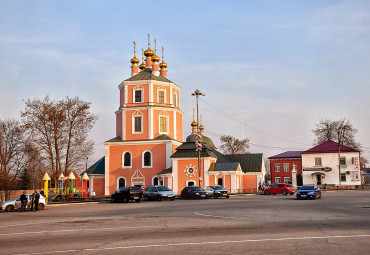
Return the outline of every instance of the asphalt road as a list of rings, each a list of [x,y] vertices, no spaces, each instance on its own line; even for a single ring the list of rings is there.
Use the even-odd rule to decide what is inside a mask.
[[[342,191],[340,192],[323,192],[323,198],[318,200],[295,200],[294,196],[273,195],[267,196],[262,195],[234,196],[228,199],[157,201],[144,201],[140,203],[98,203],[63,205],[50,205],[44,210],[36,212],[0,212],[0,254],[182,254],[337,254],[370,254],[370,191]]]

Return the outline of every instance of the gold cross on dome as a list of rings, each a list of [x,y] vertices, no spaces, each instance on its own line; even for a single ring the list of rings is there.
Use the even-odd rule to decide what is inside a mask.
[[[148,32],[148,46],[150,46],[150,34]]]
[[[134,54],[136,54],[136,43],[137,42],[133,41],[134,47]]]

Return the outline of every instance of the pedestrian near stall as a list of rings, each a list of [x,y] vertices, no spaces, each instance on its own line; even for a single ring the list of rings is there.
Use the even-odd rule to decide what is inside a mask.
[[[35,190],[34,205],[35,211],[38,211],[38,207],[40,196],[40,194],[36,191],[38,190]]]
[[[21,211],[25,212],[26,210],[27,202],[27,198],[26,191],[24,191],[22,195],[21,193],[20,199],[21,203]]]

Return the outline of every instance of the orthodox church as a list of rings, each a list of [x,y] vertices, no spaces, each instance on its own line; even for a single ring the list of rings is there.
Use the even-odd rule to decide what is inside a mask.
[[[110,195],[120,187],[140,185],[164,185],[169,187],[178,195],[185,186],[195,186],[222,185],[232,193],[245,192],[257,192],[258,183],[263,182],[265,175],[265,166],[262,154],[250,154],[224,155],[218,151],[211,139],[203,135],[204,127],[196,122],[194,116],[190,132],[185,141],[183,141],[183,113],[180,108],[180,87],[167,78],[167,65],[164,61],[163,50],[162,46],[162,62],[157,55],[156,42],[154,52],[150,47],[150,38],[148,34],[148,48],[143,53],[142,62],[139,66],[139,60],[136,56],[136,45],[134,41],[134,56],[131,60],[131,77],[125,80],[118,86],[120,98],[118,109],[115,113],[116,117],[116,137],[105,142],[105,156],[89,167],[86,171],[89,177],[89,187],[90,195]]]

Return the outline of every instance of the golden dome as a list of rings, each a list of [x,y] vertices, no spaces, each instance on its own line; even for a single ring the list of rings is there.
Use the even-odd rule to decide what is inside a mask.
[[[199,127],[200,130],[203,130],[204,128],[203,124],[202,126],[201,124]]]
[[[138,58],[137,59],[135,55],[131,60],[130,60],[132,64],[138,64],[140,62]]]
[[[155,62],[159,62],[160,60],[160,59],[155,53],[153,57],[152,56],[152,61]]]
[[[140,65],[139,67],[141,71],[144,71],[146,67],[145,63],[144,62],[141,64]]]
[[[192,127],[197,126],[197,122],[195,121],[194,120],[191,124]]]
[[[150,45],[146,51],[144,51],[144,54],[146,57],[150,57],[154,55],[154,51],[150,49]]]
[[[167,64],[163,61],[159,64],[160,68],[165,69],[163,68],[167,68]]]

